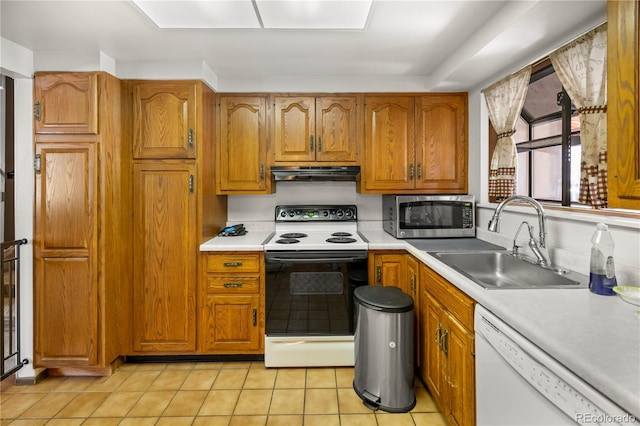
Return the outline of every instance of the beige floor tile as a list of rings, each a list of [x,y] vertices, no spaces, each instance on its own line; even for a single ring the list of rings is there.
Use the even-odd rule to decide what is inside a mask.
[[[311,389],[307,388],[305,394],[305,414],[338,414],[338,408],[337,393],[336,389]]]
[[[277,369],[277,373],[275,385],[275,389],[288,388],[304,388],[306,381],[306,368],[286,368],[284,369]]]
[[[362,399],[357,395],[353,389],[343,388],[337,389],[340,413],[343,414],[373,414],[373,410],[366,407],[363,403]]]
[[[199,416],[213,416],[232,415],[236,405],[240,394],[240,390],[211,390],[205,399],[198,413]]]
[[[248,370],[251,366],[252,363],[249,361],[239,361],[237,362],[223,362],[221,368],[222,369],[244,369]]]
[[[86,392],[84,393],[80,393],[55,416],[58,418],[68,418],[89,417],[93,411],[95,411],[106,399],[109,395],[109,392]]]
[[[379,412],[375,414],[379,426],[414,426],[413,418],[410,413],[389,413]]]
[[[414,389],[416,397],[416,405],[413,410],[411,410],[412,413],[417,412],[437,412],[438,410],[436,405],[431,396],[428,392],[424,387],[416,387]]]
[[[136,370],[139,371],[159,371],[167,369],[168,363],[142,363],[138,365]]]
[[[156,426],[189,426],[193,424],[194,417],[181,417],[162,417],[157,420]]]
[[[87,391],[114,391],[128,378],[132,371],[123,371],[119,369],[110,376],[102,377],[96,380],[85,389]]]
[[[48,420],[46,424],[48,426],[80,426],[85,420],[85,418],[56,418],[54,419]]]
[[[178,391],[163,413],[163,416],[172,416],[181,417],[196,416],[208,394],[208,391]]]
[[[304,415],[304,426],[340,426],[340,416],[336,414],[334,415]]]
[[[118,426],[154,426],[158,420],[158,417],[129,417],[122,419]]]
[[[118,389],[118,391],[146,391],[159,375],[161,370],[148,370],[140,369],[131,373],[127,379],[125,379]]]
[[[72,392],[63,392],[57,393],[50,393],[45,396],[20,415],[21,418],[52,418],[73,399],[79,394]]]
[[[123,419],[115,417],[113,418],[88,418],[81,426],[118,426]]]
[[[103,404],[92,413],[91,417],[124,417],[135,404],[143,394],[142,392],[119,392],[113,392],[103,403]]]
[[[193,368],[193,369],[198,370],[204,369],[205,370],[220,370],[222,367],[223,363],[221,362],[210,362],[205,361],[201,362],[195,362]]]
[[[13,419],[19,417],[24,412],[47,395],[44,393],[23,393],[7,400],[2,402],[0,406],[0,418],[5,419]]]
[[[193,426],[228,426],[231,420],[231,416],[199,416],[194,419]]]
[[[306,378],[306,388],[336,388],[336,377],[334,368],[308,368]]]
[[[303,426],[303,415],[274,415],[276,416],[269,415],[267,421],[267,426]]]
[[[247,390],[243,389],[240,394],[236,407],[234,411],[234,416],[239,415],[241,416],[246,415],[264,415],[268,414],[271,401],[272,393],[272,389],[251,389]]]
[[[248,373],[243,387],[245,389],[270,389],[274,387],[277,371],[275,370],[271,370],[255,368],[251,368]]]
[[[216,378],[219,370],[197,369],[192,369],[189,373],[182,384],[180,390],[210,390]]]
[[[266,425],[267,416],[259,416],[233,416],[230,421],[229,426],[262,426]]]
[[[150,391],[143,393],[127,414],[127,417],[141,417],[154,416],[158,417],[161,416],[175,395],[176,391],[167,390],[169,391]]]
[[[304,412],[304,397],[305,393],[304,389],[274,389],[272,397],[269,412],[269,416],[276,415],[288,415],[297,414],[302,415]]]
[[[38,426],[45,425],[48,421],[48,419],[18,419],[11,421],[10,425],[15,426]],[[3,425],[4,426],[4,422]]]
[[[354,373],[354,369],[350,367],[346,367],[342,368],[335,368],[336,376],[337,387],[342,388],[353,388]]]
[[[438,411],[434,413],[410,413],[413,419],[416,426],[446,426],[447,424],[444,418]]]
[[[80,391],[84,390],[89,386],[93,384],[98,378],[94,377],[69,377],[60,383],[56,390],[59,391]]]
[[[166,370],[189,370],[193,369],[196,363],[194,362],[179,362],[175,363],[168,363],[166,367]]]
[[[43,380],[35,385],[31,386],[24,386],[28,388],[32,388],[34,392],[44,392],[55,391],[69,378],[65,377],[48,377]]]
[[[212,389],[240,389],[242,388],[248,372],[248,369],[222,369],[218,374],[212,386]]]
[[[377,422],[375,414],[340,414],[340,422],[341,426],[376,426]]]
[[[153,382],[148,389],[149,391],[170,390],[179,390],[190,371],[181,369],[176,370],[166,369],[161,371],[157,378]]]

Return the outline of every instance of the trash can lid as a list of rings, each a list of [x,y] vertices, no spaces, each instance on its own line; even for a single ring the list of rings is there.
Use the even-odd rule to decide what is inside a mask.
[[[354,289],[354,297],[355,301],[373,310],[389,312],[404,312],[411,311],[414,306],[413,299],[407,294],[397,287],[363,286]]]

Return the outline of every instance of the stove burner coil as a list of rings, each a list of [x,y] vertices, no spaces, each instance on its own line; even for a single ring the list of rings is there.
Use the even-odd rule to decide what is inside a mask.
[[[293,238],[283,238],[275,241],[276,243],[281,244],[293,244],[301,242],[297,239]]]
[[[348,237],[352,236],[352,234],[348,232],[336,232],[331,234],[332,237]]]
[[[334,237],[326,239],[326,242],[333,243],[352,243],[357,241],[357,240],[353,238],[343,237]]]
[[[295,232],[290,232],[292,233],[285,233],[279,236],[282,238],[287,239],[296,239],[303,238],[308,236],[307,234]]]

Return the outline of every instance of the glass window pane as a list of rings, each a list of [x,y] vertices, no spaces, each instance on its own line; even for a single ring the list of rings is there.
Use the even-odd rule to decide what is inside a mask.
[[[529,140],[529,125],[526,120],[523,119],[522,116],[519,116],[516,122],[516,132],[513,137],[516,143],[524,142]]]
[[[516,194],[530,196],[529,191],[529,152],[522,152],[517,154],[518,157],[517,176],[516,175],[517,183]]]
[[[572,202],[578,202],[579,193],[580,177],[581,151],[581,145],[572,145],[571,150],[571,198],[570,196]]]
[[[560,201],[562,197],[562,157],[561,146],[553,146],[532,151],[532,165],[533,169],[532,194],[534,198]]]
[[[532,133],[533,139],[539,139],[551,136],[562,135],[562,119],[557,120],[550,121],[534,124],[532,126]]]

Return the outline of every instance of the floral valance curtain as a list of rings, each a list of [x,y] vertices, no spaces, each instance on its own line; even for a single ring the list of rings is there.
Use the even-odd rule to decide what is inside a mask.
[[[515,195],[516,185],[517,152],[513,136],[518,118],[522,110],[528,88],[531,72],[531,65],[498,82],[483,91],[487,103],[490,121],[498,135],[497,143],[491,159],[489,182],[489,197],[504,198]]]
[[[550,59],[559,79],[581,115],[581,127],[580,131],[582,151],[579,201],[597,208],[607,207],[607,124],[606,109],[607,89],[606,85],[607,75],[607,24],[603,24],[578,39],[550,54]]]

